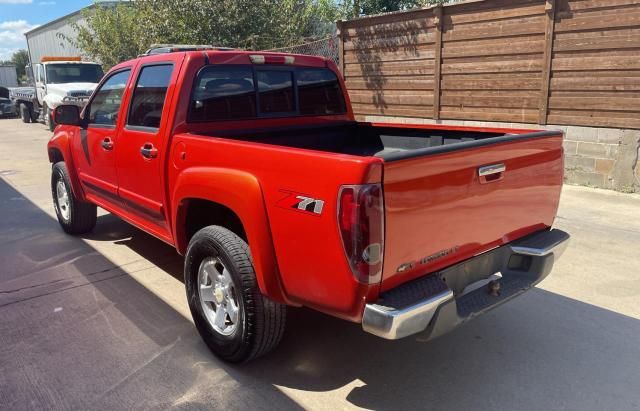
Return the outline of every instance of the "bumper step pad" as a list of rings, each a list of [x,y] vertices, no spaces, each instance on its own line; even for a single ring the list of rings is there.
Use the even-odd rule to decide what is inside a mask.
[[[495,307],[521,294],[543,280],[550,272],[555,261],[562,254],[568,243],[569,235],[563,231],[554,229],[542,231],[472,258],[433,274],[408,282],[380,295],[380,299],[374,304],[366,304],[362,324],[364,330],[387,339],[396,339],[417,333],[424,332],[423,338],[433,338],[449,331],[466,321]],[[501,273],[501,278],[493,280],[491,291],[488,286],[495,273]],[[473,290],[467,292],[467,287]]]
[[[441,280],[438,276],[428,276],[403,284],[387,293],[382,294],[381,298],[378,303],[392,310],[401,310],[411,306],[419,302],[449,290],[445,282]]]

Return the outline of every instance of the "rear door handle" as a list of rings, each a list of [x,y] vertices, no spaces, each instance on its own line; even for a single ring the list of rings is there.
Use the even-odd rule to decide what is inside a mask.
[[[149,159],[152,158],[156,158],[158,154],[158,149],[153,146],[154,145],[150,143],[146,143],[140,148],[140,152],[142,156]]]
[[[484,184],[504,179],[504,172],[506,171],[506,167],[503,162],[502,163],[494,164],[485,166],[478,168],[479,183]]]
[[[101,143],[102,148],[105,150],[109,151],[113,149],[114,145],[114,144],[110,137],[105,137]]]

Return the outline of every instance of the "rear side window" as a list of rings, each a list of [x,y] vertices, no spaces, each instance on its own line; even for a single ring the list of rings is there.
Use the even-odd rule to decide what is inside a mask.
[[[207,121],[231,119],[242,119],[256,117],[256,98],[253,77],[253,71],[251,67],[215,66],[209,66],[202,70],[197,78],[190,109],[190,121]]]
[[[173,69],[173,65],[169,64],[143,67],[138,78],[131,103],[127,125],[154,128],[159,128],[167,90],[171,77]]]
[[[345,103],[338,79],[333,71],[322,69],[302,69],[297,72],[297,83],[299,103],[299,110],[301,115],[324,115],[345,113]]]
[[[279,113],[288,113],[295,111],[295,105],[293,87],[293,73],[290,71],[262,71],[257,71],[257,80],[258,84],[260,112],[268,114]]]
[[[221,120],[253,119],[263,117],[308,115],[323,115],[342,114],[346,112],[346,107],[339,81],[331,70],[323,68],[308,68],[262,65],[257,66],[243,65],[211,65],[203,68],[199,73],[195,81],[188,116],[189,122],[203,122]]]

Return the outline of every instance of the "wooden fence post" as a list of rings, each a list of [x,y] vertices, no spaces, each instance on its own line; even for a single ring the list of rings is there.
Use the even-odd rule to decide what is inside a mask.
[[[343,77],[344,77],[344,52],[343,29],[343,21],[337,21],[336,24],[337,30],[336,35],[338,42],[338,67]]]
[[[441,77],[442,44],[442,20],[443,10],[442,5],[438,5],[433,9],[435,26],[435,42],[434,49],[435,47],[434,86],[433,115],[433,119],[436,120],[440,118],[440,99]]]
[[[545,44],[543,62],[542,83],[540,101],[538,123],[546,126],[547,120],[549,97],[550,82],[552,67],[553,43],[554,37],[556,0],[546,0],[545,9],[547,18],[545,24]]]

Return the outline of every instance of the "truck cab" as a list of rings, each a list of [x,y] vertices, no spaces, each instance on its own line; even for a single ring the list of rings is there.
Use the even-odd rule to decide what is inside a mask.
[[[60,104],[72,104],[80,107],[84,106],[103,75],[103,71],[99,63],[82,61],[80,57],[43,57],[39,63],[27,67],[27,72],[32,86],[28,88],[23,88],[17,91],[15,101],[23,121],[28,122],[41,120],[52,132],[56,125],[51,116],[52,111]]]

